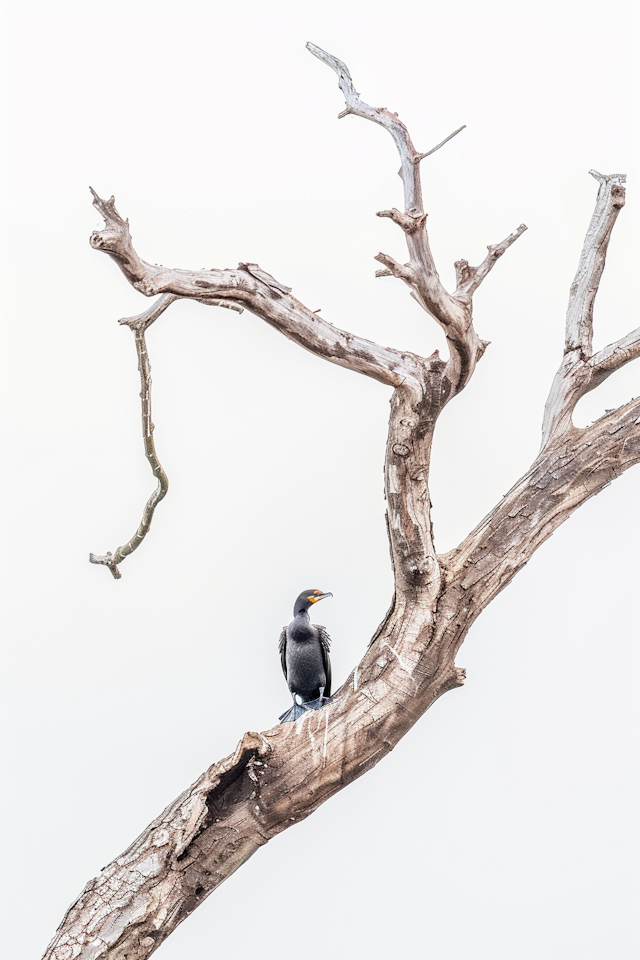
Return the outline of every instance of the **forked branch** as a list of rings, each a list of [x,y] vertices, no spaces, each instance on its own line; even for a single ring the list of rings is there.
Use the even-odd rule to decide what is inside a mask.
[[[609,375],[640,354],[640,327],[596,354],[592,354],[593,328],[593,307],[605,264],[608,245],[613,227],[625,200],[625,174],[603,175],[591,169],[591,174],[599,183],[595,207],[582,249],[576,274],[570,289],[565,328],[565,347],[563,360],[554,378],[546,404],[542,432],[542,449],[571,429],[573,412],[580,398],[601,384]]]
[[[395,276],[408,285],[415,300],[435,319],[445,332],[451,356],[446,371],[446,377],[452,388],[445,402],[461,390],[468,382],[486,347],[486,342],[479,339],[473,326],[471,306],[472,295],[498,259],[526,228],[523,224],[502,243],[489,247],[489,253],[482,265],[471,269],[466,261],[459,261],[456,268],[465,268],[464,278],[453,295],[445,289],[440,279],[430,247],[427,229],[427,216],[424,210],[420,169],[420,161],[434,153],[465,128],[460,127],[430,150],[423,153],[417,151],[405,125],[396,114],[385,108],[372,107],[360,99],[347,66],[342,61],[313,44],[307,43],[307,49],[335,71],[347,107],[339,116],[355,115],[379,124],[390,133],[398,150],[401,163],[400,173],[404,190],[404,212],[394,208],[379,211],[378,216],[390,218],[404,230],[410,261],[403,266],[387,254],[379,253],[375,258],[387,268],[376,272],[376,277]]]

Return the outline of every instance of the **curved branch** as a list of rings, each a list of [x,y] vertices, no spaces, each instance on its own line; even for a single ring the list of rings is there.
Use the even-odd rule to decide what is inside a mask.
[[[146,326],[153,322],[177,297],[165,297],[144,314],[119,322],[130,324],[134,333],[141,387],[142,426],[145,455],[158,482],[155,490],[146,503],[141,521],[135,535],[125,544],[117,548],[114,554],[98,555],[90,553],[89,559],[91,563],[108,566],[115,580],[122,577],[117,565],[139,547],[149,531],[156,507],[165,496],[168,490],[168,479],[157,457],[153,436],[154,426],[151,419],[151,387],[150,364],[145,337]]]
[[[354,86],[348,67],[339,59],[312,43],[307,43],[306,47],[315,56],[330,67],[338,75],[338,84],[346,102],[346,109],[338,116],[342,118],[351,114],[370,120],[384,127],[391,135],[397,147],[401,162],[400,176],[403,182],[406,212],[412,216],[419,216],[424,212],[418,162],[425,154],[419,154],[413,144],[407,128],[397,115],[384,108],[375,108],[361,100]],[[452,134],[435,149],[441,146],[456,134]]]
[[[168,479],[157,458],[153,436],[154,425],[151,420],[151,388],[150,365],[145,336],[146,330],[172,303],[181,298],[174,294],[164,294],[147,310],[136,316],[120,319],[118,324],[130,327],[134,334],[141,382],[141,394],[143,437],[145,454],[158,481],[158,486],[146,503],[141,522],[134,536],[125,544],[117,548],[115,554],[108,552],[104,555],[89,554],[90,563],[108,566],[115,580],[122,577],[117,566],[140,545],[148,533],[156,507],[165,496],[168,490]],[[243,309],[235,304],[222,301],[212,300],[206,301],[207,305],[225,307],[241,313]]]
[[[126,318],[122,318],[118,321],[120,325],[124,325],[129,327],[133,330],[142,330],[146,331],[151,324],[175,301],[182,298],[174,294],[164,294],[147,310],[135,316]],[[209,306],[214,306],[226,308],[239,313],[243,313],[243,308],[234,303],[221,300],[199,300]]]
[[[162,294],[191,299],[210,305],[227,306],[235,310],[246,308],[307,350],[333,363],[366,375],[388,385],[397,386],[409,379],[422,377],[424,361],[415,355],[379,345],[341,330],[310,310],[288,292],[290,288],[284,286],[255,264],[240,264],[238,269],[189,270],[166,268],[145,262],[134,249],[128,222],[122,219],[115,207],[114,197],[105,202],[92,190],[95,206],[105,219],[105,228],[92,234],[89,240],[93,248],[109,254],[135,289],[147,296]]]
[[[134,331],[146,331],[151,324],[162,315],[165,311],[172,303],[181,298],[173,294],[163,294],[151,307],[139,314],[132,317],[121,318],[118,322],[121,325],[127,326]]]

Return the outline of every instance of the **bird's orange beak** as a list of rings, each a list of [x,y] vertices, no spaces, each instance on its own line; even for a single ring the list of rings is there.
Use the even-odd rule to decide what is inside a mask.
[[[315,603],[325,598],[329,597],[333,597],[333,593],[327,592],[329,593],[322,593],[313,595],[308,597],[308,599],[311,603]]]

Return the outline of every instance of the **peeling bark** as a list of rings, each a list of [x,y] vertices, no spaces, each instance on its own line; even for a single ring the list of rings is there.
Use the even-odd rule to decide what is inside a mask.
[[[150,825],[132,845],[89,883],[65,916],[44,960],[142,960],[150,955],[197,906],[264,843],[313,812],[323,802],[377,764],[442,693],[463,685],[465,672],[454,661],[473,621],[570,514],[640,459],[640,397],[581,429],[572,426],[572,413],[579,398],[640,352],[640,328],[592,356],[592,310],[612,227],[624,200],[623,177],[596,175],[601,187],[583,249],[567,312],[565,356],[552,385],[545,414],[541,451],[527,472],[457,548],[442,556],[436,555],[430,514],[429,467],[434,428],[441,410],[468,383],[486,347],[472,326],[472,295],[497,260],[524,231],[524,225],[490,250],[479,268],[456,262],[457,287],[453,295],[443,288],[429,247],[418,163],[432,152],[418,154],[402,121],[385,109],[371,107],[360,100],[345,64],[311,44],[310,51],[337,73],[348,113],[370,119],[387,129],[399,149],[406,209],[381,211],[404,230],[410,261],[403,266],[382,253],[375,258],[386,267],[377,275],[398,277],[409,286],[412,295],[445,331],[451,356],[425,358],[362,340],[318,317],[292,296],[289,288],[255,264],[240,264],[237,270],[189,271],[153,266],[142,260],[133,247],[129,226],[116,212],[114,201],[94,200],[105,220],[105,229],[91,235],[91,245],[110,254],[132,285],[146,295],[163,294],[152,310],[126,322],[135,329],[153,321],[178,296],[249,310],[313,353],[393,387],[385,464],[387,521],[396,586],[392,606],[360,662],[328,706],[262,733],[246,733],[233,754],[212,766]]]

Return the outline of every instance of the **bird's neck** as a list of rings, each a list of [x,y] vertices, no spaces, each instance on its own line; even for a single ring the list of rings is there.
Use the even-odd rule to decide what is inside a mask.
[[[294,611],[294,618],[300,621],[305,622],[309,622],[309,615],[308,610],[302,609],[303,610]]]

